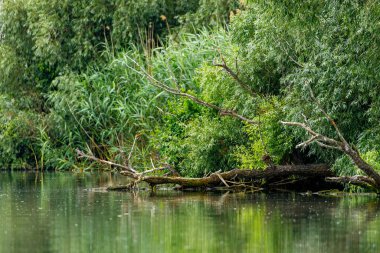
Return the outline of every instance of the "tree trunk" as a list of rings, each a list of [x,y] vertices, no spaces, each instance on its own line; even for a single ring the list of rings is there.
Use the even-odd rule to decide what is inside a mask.
[[[378,191],[380,188],[380,176],[368,163],[363,160],[358,152],[350,147],[345,147],[345,153],[349,155],[354,162],[358,167],[360,169],[365,173],[371,178],[374,180],[375,184],[375,185],[372,186],[375,187]]]
[[[278,188],[286,188],[286,185],[291,185],[298,182],[317,183],[325,183],[325,178],[330,177],[334,175],[328,166],[324,164],[318,164],[314,165],[295,165],[268,167],[266,170],[246,170],[236,169],[225,172],[218,173],[214,173],[209,176],[200,178],[175,177],[165,176],[140,176],[127,171],[122,171],[121,174],[134,179],[138,182],[145,182],[153,187],[157,185],[168,184],[175,184],[180,186],[183,188],[201,188],[224,187],[231,188],[235,187]],[[110,190],[121,190],[121,187],[111,187]],[[126,189],[132,186],[126,186],[125,189]]]

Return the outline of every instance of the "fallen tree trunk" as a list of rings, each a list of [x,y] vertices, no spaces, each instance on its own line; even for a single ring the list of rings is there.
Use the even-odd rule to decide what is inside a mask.
[[[148,176],[140,175],[126,171],[121,171],[121,174],[131,178],[135,180],[133,184],[123,187],[126,189],[134,187],[139,182],[146,182],[152,187],[157,185],[170,184],[179,185],[182,189],[191,188],[211,188],[215,187],[234,188],[253,188],[257,189],[262,188],[286,188],[287,185],[304,184],[303,190],[310,186],[310,191],[315,185],[311,187],[310,183],[314,184],[326,184],[324,179],[327,177],[331,177],[334,175],[327,165],[323,164],[317,164],[315,165],[294,165],[269,167],[264,170],[246,170],[236,169],[225,172],[217,172],[205,177],[197,178],[162,176]],[[110,188],[110,190],[122,190],[124,188],[119,187]],[[337,184],[332,185],[337,186]]]
[[[152,188],[157,185],[172,184],[177,185],[182,189],[186,189],[191,188],[196,189],[200,189],[221,187],[227,189],[250,189],[254,190],[269,189],[290,189],[298,191],[342,189],[342,185],[349,184],[355,185],[372,190],[376,190],[377,184],[372,178],[360,175],[349,177],[336,177],[328,165],[324,164],[294,165],[286,165],[270,166],[264,170],[251,170],[235,169],[224,172],[215,172],[208,176],[197,178],[182,177],[169,165],[159,168],[155,168],[141,172],[138,172],[131,168],[108,161],[100,159],[77,150],[78,157],[88,159],[100,163],[115,167],[122,168],[121,174],[134,180],[131,184],[123,186],[117,186],[109,187],[108,190],[134,190],[139,182],[143,182],[148,183]],[[148,174],[164,170],[168,170],[173,176],[161,175],[146,175]]]
[[[263,180],[267,181],[267,183],[291,177],[326,177],[333,176],[333,174],[327,165],[323,164],[319,164],[315,165],[300,165],[280,166],[270,167],[262,171],[254,170],[246,170],[236,169],[225,172],[218,173],[214,173],[209,176],[200,178],[175,177],[163,176],[144,176],[140,177],[128,171],[121,171],[121,174],[153,185],[168,184],[177,184],[186,187],[207,187],[218,186],[224,184],[222,178],[226,183],[231,182],[237,182],[244,183],[255,182]]]

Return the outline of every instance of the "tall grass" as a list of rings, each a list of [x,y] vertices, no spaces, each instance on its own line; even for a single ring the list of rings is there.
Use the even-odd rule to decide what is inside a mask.
[[[201,94],[201,89],[196,80],[197,70],[205,64],[211,64],[214,58],[218,53],[216,47],[222,45],[224,40],[223,32],[215,33],[202,31],[198,34],[179,34],[176,39],[169,40],[161,47],[147,49],[135,47],[117,56],[110,50],[106,52],[110,62],[105,66],[94,66],[84,74],[70,74],[59,77],[54,82],[53,91],[49,94],[48,101],[51,106],[49,117],[50,124],[44,130],[45,134],[40,135],[41,158],[47,160],[44,165],[62,169],[71,168],[80,164],[75,157],[75,149],[82,149],[99,157],[125,164],[134,141],[138,135],[132,163],[139,168],[150,166],[151,159],[156,163],[165,162],[158,147],[157,142],[163,141],[157,138],[157,132],[166,124],[162,121],[169,116],[177,117],[178,111],[182,110],[183,100],[169,95],[151,85],[148,81],[130,68],[131,59],[148,68],[155,76],[171,85],[179,85],[181,89]],[[191,116],[192,112],[183,112]],[[81,166],[86,169],[87,164]],[[153,138],[156,143],[152,143]],[[151,53],[147,54],[150,49]]]

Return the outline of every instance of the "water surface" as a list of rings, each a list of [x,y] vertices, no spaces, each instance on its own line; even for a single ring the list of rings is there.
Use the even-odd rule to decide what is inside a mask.
[[[51,173],[39,174],[16,172],[18,173],[0,173],[0,252],[102,252],[163,252],[167,253],[196,252],[272,252],[276,253],[303,252],[350,252],[354,253],[369,252],[380,252],[380,203],[377,198],[369,196],[333,197],[305,196],[297,194],[238,194],[184,193],[169,191],[160,191],[154,194],[144,193],[128,193],[95,191],[87,189],[117,184],[123,181],[121,177],[107,173],[101,174],[85,174]]]

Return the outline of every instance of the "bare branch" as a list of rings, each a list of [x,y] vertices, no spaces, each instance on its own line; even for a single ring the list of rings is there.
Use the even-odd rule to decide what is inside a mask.
[[[140,135],[138,134],[136,135],[135,135],[134,139],[130,152],[128,156],[128,158],[127,163],[128,161],[128,166],[130,169],[134,171],[133,169],[132,162],[131,160],[135,145],[136,145],[136,142],[138,138]]]
[[[300,127],[304,129],[310,134],[313,136],[317,136],[318,134],[315,132],[309,127],[306,124],[297,122],[292,122],[280,121],[281,124],[291,126],[295,126]]]
[[[306,143],[308,145],[314,142],[315,142],[319,145],[326,147],[326,146],[330,146],[337,149],[341,149],[342,143],[339,142],[333,139],[320,134],[311,129],[311,128],[304,123],[294,122],[287,122],[281,121],[282,124],[290,126],[295,126],[300,127],[307,131],[312,137],[308,140],[304,142],[297,145],[297,148],[302,147],[306,147]]]
[[[274,169],[270,167],[263,171],[251,170],[242,170],[236,169],[225,172],[212,173],[211,175],[199,178],[176,177],[156,176],[142,176],[138,178],[139,180],[151,184],[149,185],[172,184],[177,184],[185,188],[188,187],[216,187],[222,184],[231,188],[235,184],[240,184],[244,187],[270,187],[270,183],[274,181],[275,182],[282,178],[302,177],[307,178],[320,178],[333,176],[333,174],[327,165],[293,165],[291,166],[278,166]],[[126,173],[122,171],[121,174],[132,178],[137,179],[136,175],[132,175],[128,172]],[[267,180],[265,186],[262,183],[262,179]],[[223,178],[224,182],[220,179]]]
[[[336,149],[342,151],[343,149],[339,146],[334,146],[328,145],[318,141],[315,142],[320,146],[324,148],[332,149]]]
[[[140,176],[150,173],[154,172],[159,171],[165,170],[169,168],[169,166],[164,166],[164,167],[149,169],[151,170],[146,170],[140,173],[136,173]]]
[[[216,174],[226,187],[230,187],[227,183],[219,173],[213,173]]]
[[[243,188],[260,189],[264,186],[262,182],[265,179],[267,187],[271,188],[271,182],[278,182],[279,179],[298,177],[305,178],[321,178],[333,176],[333,174],[327,165],[322,164],[304,165],[280,166],[276,166],[276,168],[270,167],[263,171],[253,170],[242,170],[236,169],[225,172],[215,172],[208,176],[200,178],[192,178],[182,177],[178,175],[170,176],[163,175],[161,176],[146,176],[146,174],[161,170],[168,169],[172,171],[171,166],[168,165],[160,168],[154,168],[140,173],[132,170],[125,166],[97,158],[91,155],[87,155],[77,149],[78,157],[81,158],[86,158],[94,161],[100,163],[119,167],[124,169],[119,173],[134,180],[134,181],[126,186],[120,187],[121,186],[107,188],[111,190],[118,190],[127,189],[131,190],[136,188],[137,183],[141,182],[145,182],[153,186],[163,184],[177,184],[184,188],[189,187],[218,187],[222,184],[229,188],[229,189],[234,187]]]
[[[252,97],[257,97],[258,95],[252,89],[252,88],[240,79],[237,73],[236,73],[227,65],[225,60],[223,56],[220,51],[218,49],[222,63],[217,63],[214,61],[213,60],[213,65],[219,67],[220,67],[226,71],[239,85],[242,89],[249,93]],[[237,66],[237,62],[236,60],[236,64]]]
[[[105,164],[116,167],[120,168],[130,173],[136,174],[138,172],[128,166],[126,166],[118,164],[105,160],[100,159],[94,156],[86,154],[78,149],[76,150],[79,159],[80,158],[84,158],[95,161],[99,163]]]
[[[375,188],[380,190],[380,174],[369,164],[360,156],[360,153],[349,145],[343,136],[334,120],[323,110],[320,104],[317,99],[315,99],[314,95],[311,90],[312,97],[317,104],[319,108],[325,116],[333,126],[337,133],[339,137],[340,141],[335,140],[322,135],[316,132],[309,127],[305,124],[297,122],[280,122],[285,125],[301,127],[313,136],[310,139],[302,143],[297,145],[297,147],[304,147],[309,144],[316,142],[320,146],[325,148],[336,149],[342,151],[352,159],[356,166],[373,180]]]
[[[297,145],[297,147],[305,147],[306,144],[310,144],[316,142],[320,146],[326,148],[332,149],[336,149],[342,151],[352,159],[356,166],[372,179],[373,179],[376,185],[377,185],[377,189],[380,188],[380,176],[378,172],[374,170],[374,168],[365,161],[363,160],[358,151],[352,148],[346,141],[343,136],[340,139],[343,141],[338,141],[327,137],[320,134],[311,129],[310,127],[303,123],[295,122],[280,122],[285,125],[301,127],[313,136],[310,139],[302,143]],[[337,126],[335,128],[339,130]],[[339,132],[340,136],[342,134]]]
[[[156,168],[154,164],[153,160],[150,156],[150,161],[153,169],[155,169]]]
[[[297,145],[296,144],[296,148],[304,148],[314,142],[315,142],[318,137],[319,136],[312,136],[310,139]]]

